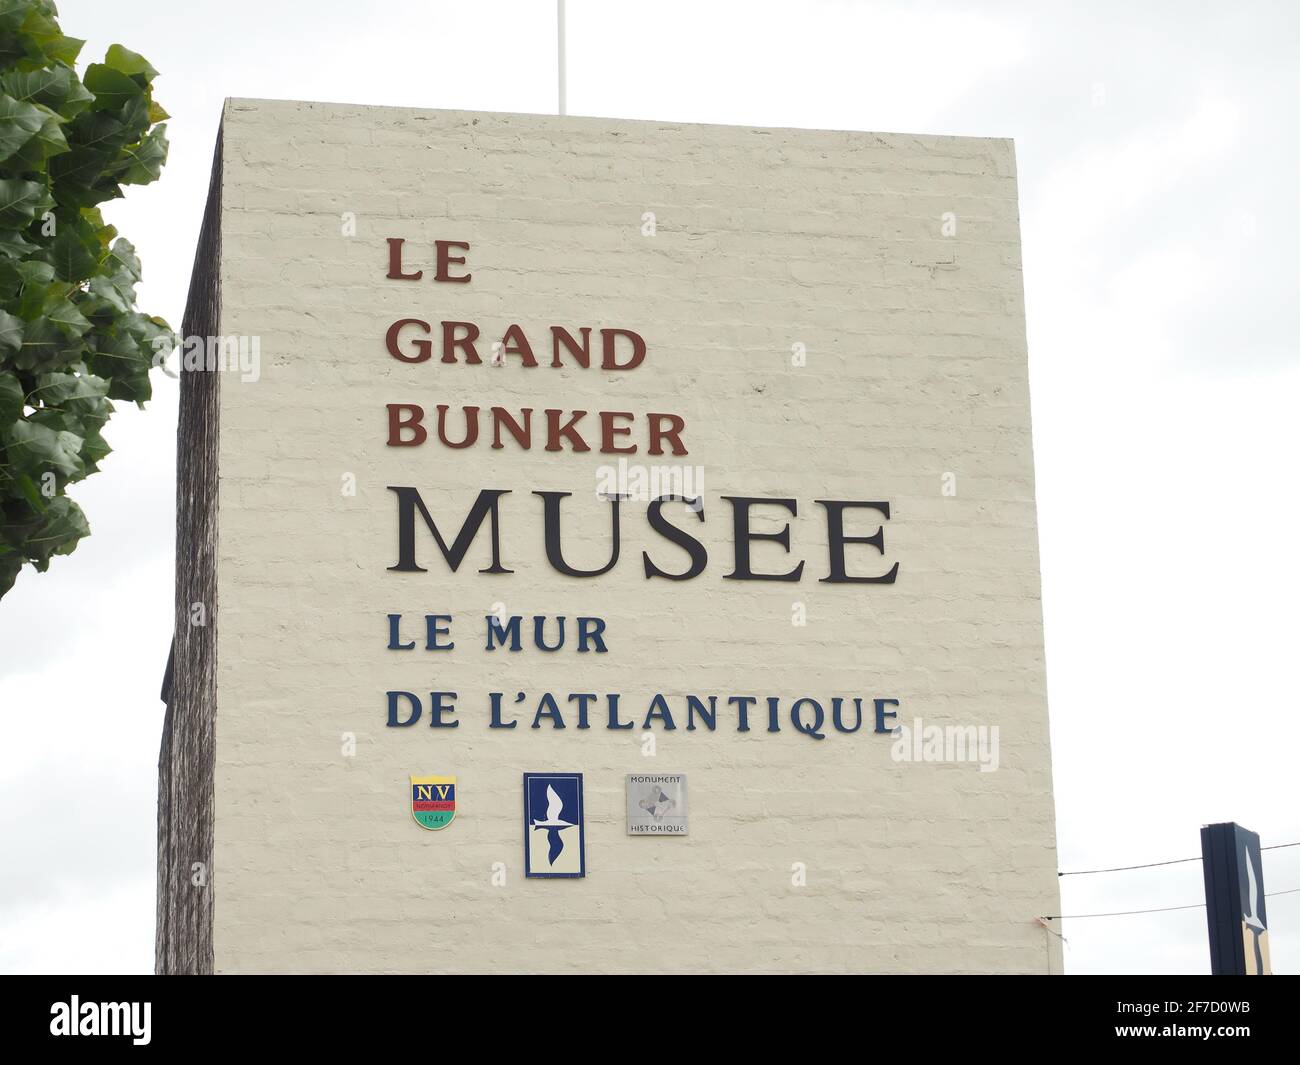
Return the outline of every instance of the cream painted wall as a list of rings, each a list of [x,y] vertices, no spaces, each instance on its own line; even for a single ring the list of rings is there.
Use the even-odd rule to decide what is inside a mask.
[[[261,338],[260,380],[223,379],[221,406],[214,899],[217,971],[1060,971],[1059,945],[1033,919],[1058,909],[1013,145],[1002,140],[743,128],[232,100],[226,111],[221,330]],[[612,573],[588,581],[558,576],[544,560],[539,490],[568,490],[566,547],[577,565],[607,558],[607,505],[596,502],[596,471],[610,457],[534,451],[386,446],[386,402],[680,413],[689,462],[704,467],[705,523],[671,517],[707,544],[711,564],[692,582],[646,581],[640,550],[673,569],[683,554],[647,528],[644,503],[623,506],[623,557]],[[642,756],[642,732],[538,728],[489,731],[487,692],[525,693],[620,692],[629,717],[661,691],[678,707],[684,694],[899,698],[899,721],[1000,727],[1000,769],[893,761],[890,738],[872,733],[768,734],[761,703],[746,734],[723,707],[716,733],[655,730],[656,756]],[[554,770],[586,775],[587,878],[569,881],[524,880],[521,773]],[[487,536],[453,575],[421,534],[422,574],[394,574],[398,520],[389,484],[418,486],[446,535],[455,532],[480,488],[501,488],[506,575],[485,575]],[[386,328],[399,317],[475,321],[488,339],[518,322],[535,342],[542,368],[399,363],[384,351]],[[721,495],[794,496],[793,558],[807,560],[801,583],[731,582],[731,513]],[[605,617],[610,654],[483,652],[483,617],[499,603],[510,613]],[[822,585],[828,547],[819,498],[890,501],[883,560],[868,547],[847,548],[851,573],[901,568],[896,585]],[[632,328],[648,341],[646,363],[629,373],[547,367],[547,326]],[[625,773],[688,773],[692,819],[686,839],[626,836]],[[456,690],[458,729],[385,728],[385,691]],[[408,775],[456,775],[459,816],[442,832],[422,831],[408,813]],[[454,614],[452,653],[387,650],[386,614]],[[433,284],[427,255],[434,239],[469,241],[470,285]],[[427,274],[419,284],[385,279],[387,236],[401,237]],[[793,564],[771,545],[755,547],[756,565],[775,570]],[[864,512],[848,530],[867,535],[879,524]],[[793,344],[806,345],[807,366],[791,366]],[[956,213],[957,234],[941,235],[944,212]],[[356,214],[356,236],[341,234],[343,213]],[[641,235],[644,212],[655,212],[656,235]]]

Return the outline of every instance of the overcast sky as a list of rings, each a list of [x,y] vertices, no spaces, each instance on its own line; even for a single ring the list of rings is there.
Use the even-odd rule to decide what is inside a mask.
[[[1300,841],[1296,786],[1299,551],[1300,363],[1294,345],[1300,215],[1296,208],[1299,9],[1294,3],[925,3],[569,0],[569,112],[607,117],[1014,137],[1018,155],[1060,864],[1063,871],[1196,857],[1201,823],[1237,820],[1273,844]],[[176,386],[158,374],[147,411],[120,408],[105,433],[116,453],[73,493],[89,515],[94,534],[43,576],[27,570],[0,606],[0,699],[5,741],[0,774],[0,971],[152,971],[156,764],[163,707],[158,698],[172,619]],[[108,207],[108,218],[138,246],[146,268],[140,306],[179,328],[222,99],[237,96],[524,112],[555,111],[555,2],[393,0],[369,6],[314,0],[59,0],[64,31],[89,40],[82,60],[96,60],[116,41],[144,54],[158,69],[172,148],[163,179]],[[1204,911],[1065,921],[1068,972],[1209,972]],[[1144,871],[1062,879],[1065,915],[1196,904],[1203,900],[1200,864],[1195,862]],[[1275,971],[1300,973],[1300,892],[1268,900]],[[1265,854],[1268,891],[1300,888],[1300,847]]]

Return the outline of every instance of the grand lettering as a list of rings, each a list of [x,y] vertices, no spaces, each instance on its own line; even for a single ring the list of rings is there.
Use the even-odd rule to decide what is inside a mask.
[[[489,443],[494,450],[511,446],[526,450],[587,452],[597,448],[603,454],[687,455],[684,417],[665,412],[600,411],[490,407],[464,405],[453,411],[449,404],[425,402],[419,395],[386,404],[387,447],[415,449],[433,441],[455,451]],[[402,364],[472,367],[480,366],[593,370],[621,374],[644,364],[649,349],[645,338],[635,330],[620,327],[564,326],[527,327],[512,321],[493,340],[479,323],[443,318],[435,323],[415,315],[394,319],[384,332],[383,345],[389,356]],[[432,255],[417,265],[408,255],[405,238],[389,237],[387,278],[394,281],[469,284],[473,276],[466,268],[471,247],[468,241],[434,240]]]

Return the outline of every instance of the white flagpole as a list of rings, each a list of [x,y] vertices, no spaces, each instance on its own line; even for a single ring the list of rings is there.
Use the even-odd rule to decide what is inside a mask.
[[[557,31],[558,53],[558,113],[562,116],[566,114],[566,94],[565,15],[565,0],[557,0]]]

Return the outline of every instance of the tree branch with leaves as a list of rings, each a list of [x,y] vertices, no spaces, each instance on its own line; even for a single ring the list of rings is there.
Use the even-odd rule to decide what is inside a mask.
[[[117,399],[143,404],[152,395],[149,374],[157,355],[169,353],[176,343],[167,322],[137,311],[135,288],[142,270],[133,246],[102,218],[99,204],[123,196],[123,187],[157,181],[167,156],[166,114],[153,98],[155,71],[144,58],[116,44],[79,78],[74,67],[84,42],[64,35],[50,0],[0,0],[0,597],[10,589],[25,564],[45,572],[53,556],[69,554],[90,530],[84,513],[66,494],[67,486],[92,474],[110,450],[101,433]]]

